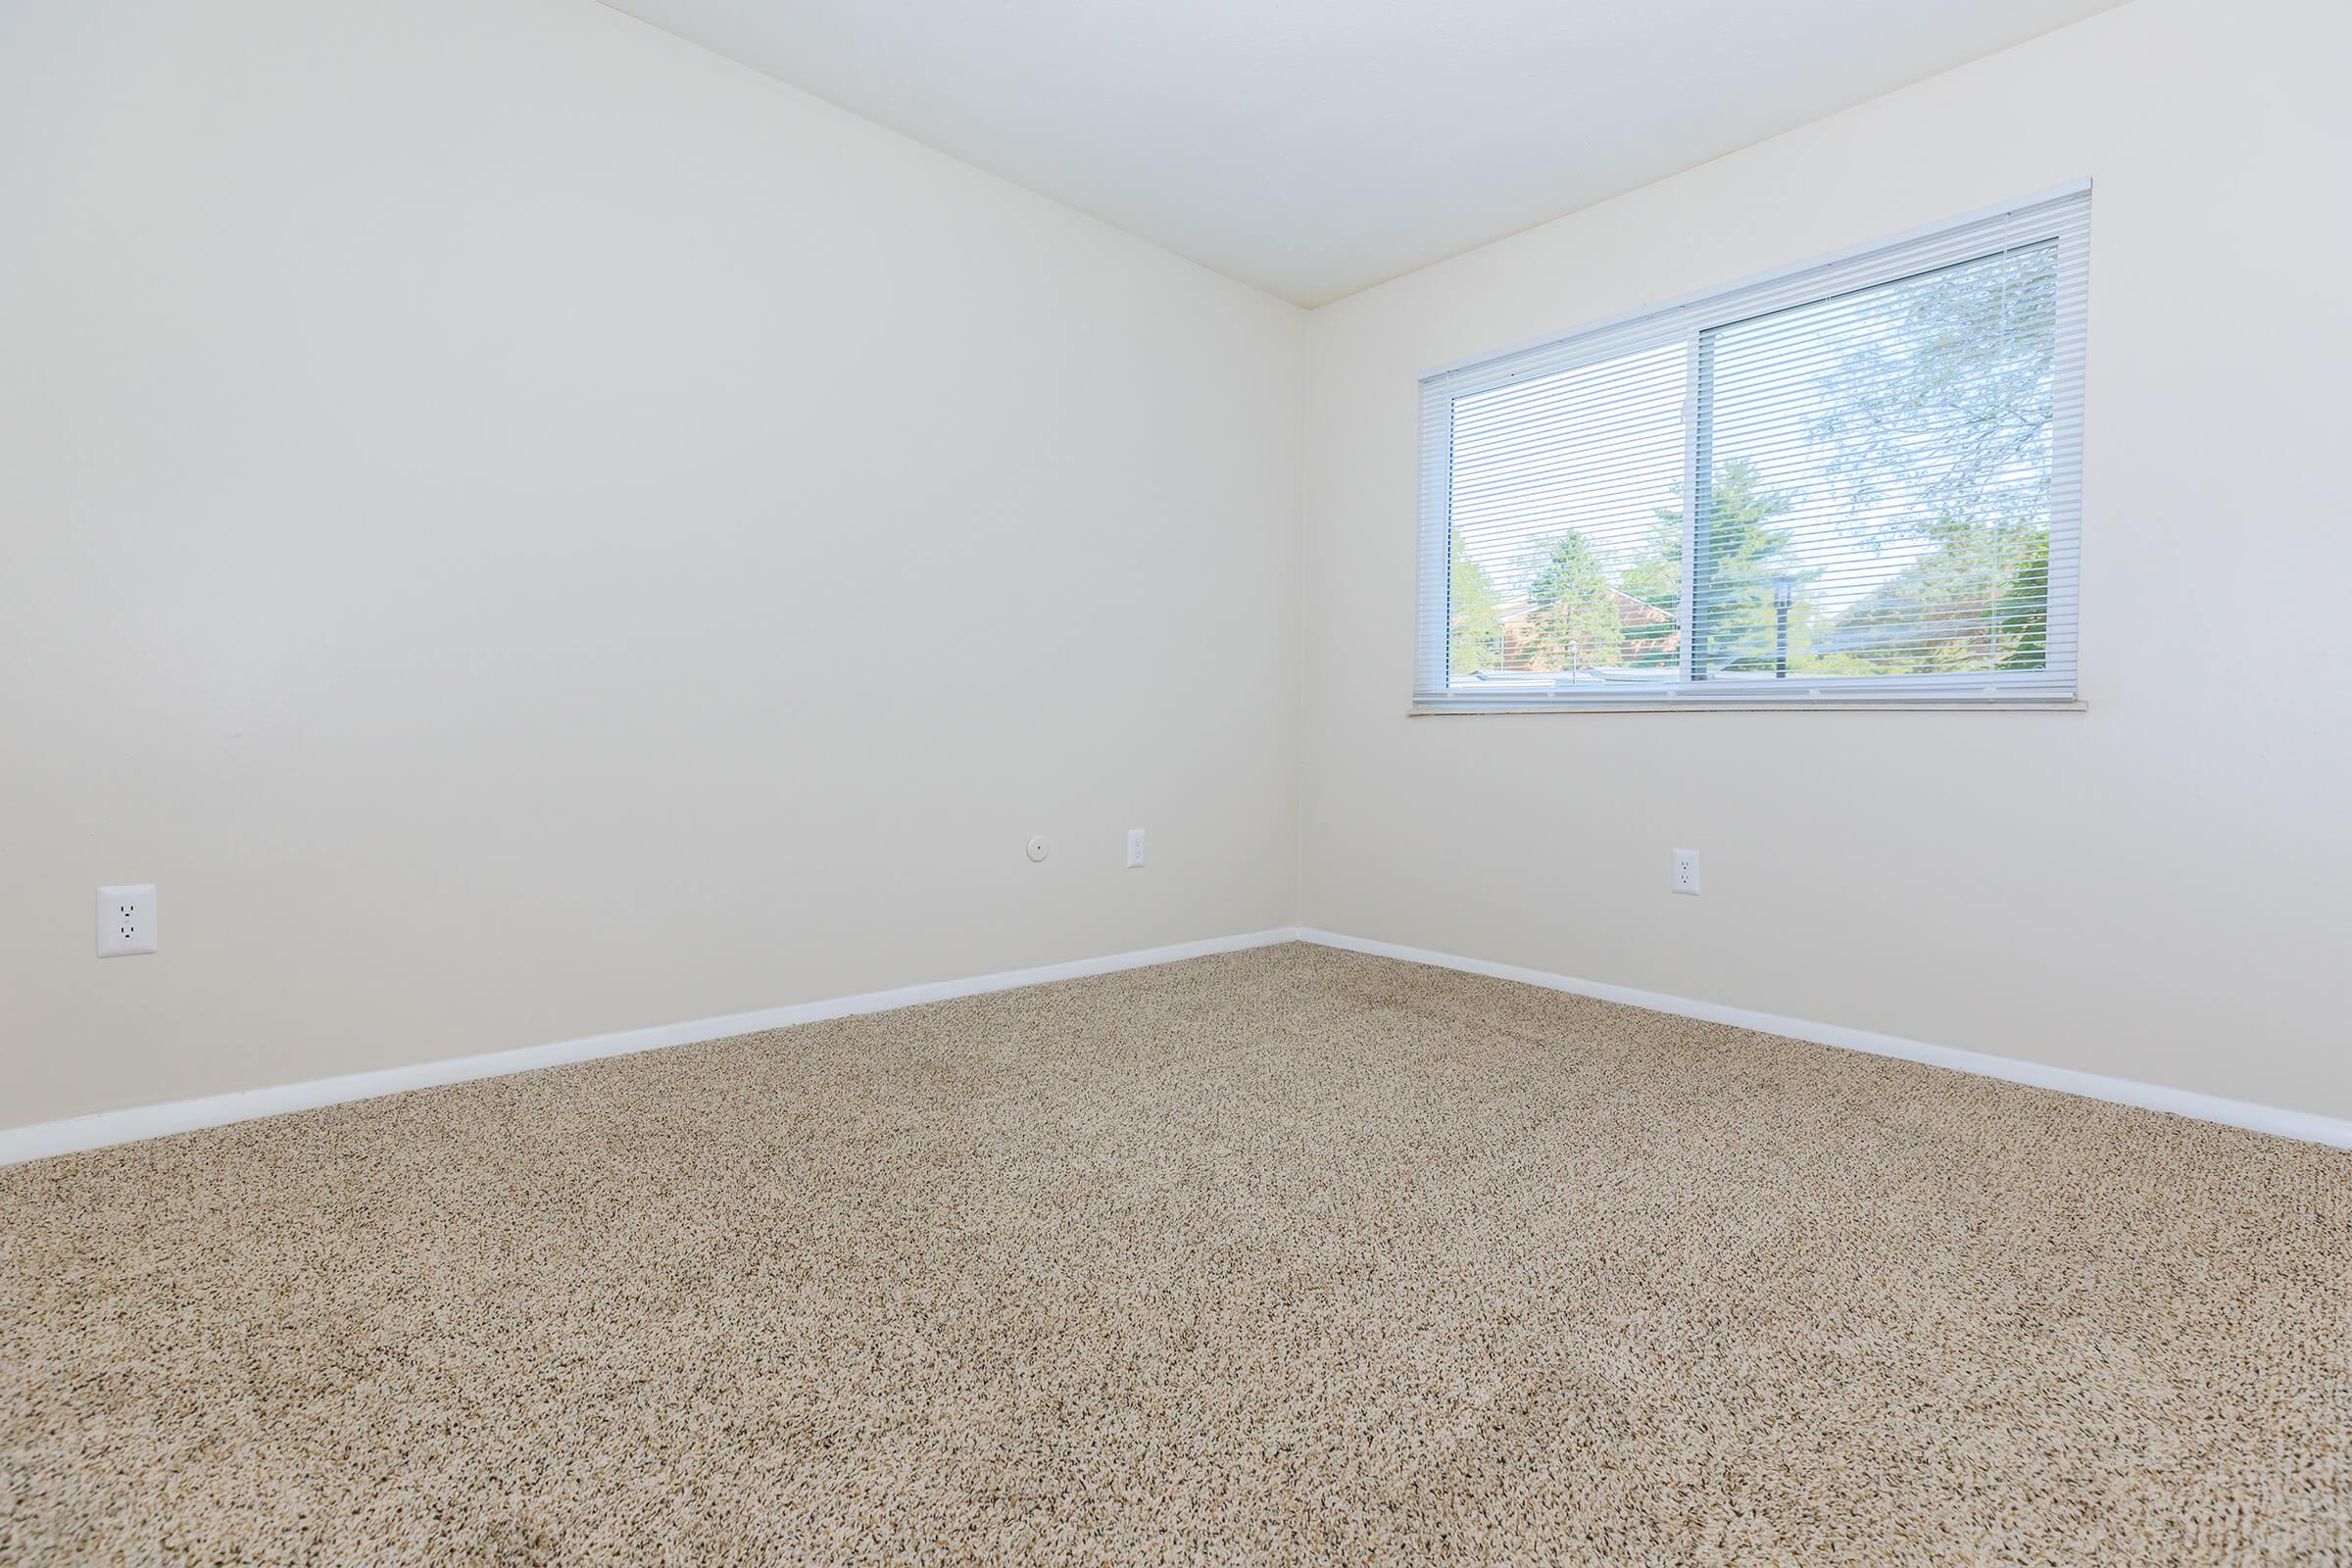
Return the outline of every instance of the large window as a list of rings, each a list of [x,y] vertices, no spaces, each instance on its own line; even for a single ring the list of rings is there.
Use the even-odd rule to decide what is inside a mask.
[[[1425,377],[1418,708],[1438,710],[1872,701],[1976,703],[2072,700],[2075,691],[2079,488],[2088,203],[2086,188]]]

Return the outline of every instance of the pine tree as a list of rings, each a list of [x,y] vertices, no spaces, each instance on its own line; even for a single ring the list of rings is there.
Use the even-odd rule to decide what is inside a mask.
[[[1604,564],[1579,533],[1569,532],[1544,546],[1529,579],[1527,634],[1519,652],[1527,668],[1538,670],[1580,671],[1618,666],[1623,662],[1619,608]]]
[[[1450,535],[1448,676],[1457,679],[1496,668],[1500,663],[1503,642],[1498,594],[1488,571],[1466,553],[1458,527]]]
[[[1703,536],[1698,542],[1698,633],[1691,666],[1700,679],[1728,670],[1770,668],[1778,655],[1774,578],[1790,577],[1799,588],[1819,574],[1816,568],[1806,566],[1775,520],[1790,508],[1787,497],[1763,489],[1753,464],[1734,459],[1720,466],[1710,502],[1702,515]],[[1660,509],[1644,552],[1622,575],[1627,593],[1679,616],[1682,608],[1684,516],[1680,508]],[[1669,664],[1679,662],[1678,652],[1655,647],[1642,653],[1643,663]]]

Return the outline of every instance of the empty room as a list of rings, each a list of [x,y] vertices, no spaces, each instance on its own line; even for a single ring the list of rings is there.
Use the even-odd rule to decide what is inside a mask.
[[[0,1565],[1562,1564],[1564,1568],[2352,1568],[2352,689],[2346,675],[2352,331],[2352,5],[2340,0],[1203,0],[1152,8],[1073,0],[0,0]]]

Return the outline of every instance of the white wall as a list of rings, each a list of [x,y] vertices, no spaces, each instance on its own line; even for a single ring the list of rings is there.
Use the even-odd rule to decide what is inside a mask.
[[[1802,1018],[2328,1114],[2352,1114],[2352,1035],[2344,994],[2352,725],[2344,584],[2352,579],[2352,494],[2346,490],[2344,365],[2352,361],[2351,8],[2336,0],[2138,0],[2123,9],[1315,313],[1301,551],[1305,735],[1301,916],[1307,925]],[[1801,712],[1406,717],[1412,671],[1417,371],[2047,188],[2094,178],[2082,677],[2087,712]],[[1705,855],[1704,897],[1667,893],[1670,847]]]
[[[0,20],[0,1127],[1283,924],[1290,922],[2328,1114],[2352,1113],[2352,1050],[2338,994],[2352,723],[2337,605],[2352,570],[2352,508],[2340,484],[2352,116],[2334,74],[2352,51],[2352,10],[2328,0],[2148,0],[1306,317],[584,1],[15,0]],[[2096,178],[2082,673],[2088,712],[1408,717],[1418,370],[2086,175]],[[160,882],[163,952],[96,961],[91,889]],[[1706,853],[1705,898],[1664,892],[1673,844]],[[1152,867],[1119,868],[1132,823],[1152,830]],[[1057,848],[1040,868],[1018,847],[1041,828]]]
[[[1304,325],[1298,313],[583,0],[10,0],[0,24],[0,1126],[1261,928],[1291,919],[1296,876],[1294,528]],[[93,958],[94,886],[158,881],[163,951],[151,958]],[[1152,865],[1122,869],[1124,829],[1151,829]],[[1042,867],[1020,853],[1035,829],[1056,846]]]

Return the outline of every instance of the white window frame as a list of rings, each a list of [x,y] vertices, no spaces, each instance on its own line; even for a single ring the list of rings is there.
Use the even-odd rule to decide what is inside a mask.
[[[1883,707],[2080,707],[2078,681],[2083,389],[2086,356],[2089,180],[2015,202],[1518,347],[1437,368],[1422,374],[1420,512],[1414,713]],[[1714,328],[2027,246],[2054,242],[2059,245],[2049,538],[2048,663],[2044,670],[1899,676],[1809,676],[1774,681],[1690,679],[1693,544],[1699,507],[1686,504],[1680,679],[1614,683],[1531,678],[1449,684],[1452,403],[1496,387],[1682,340],[1688,351],[1684,495],[1699,496],[1701,343]]]

